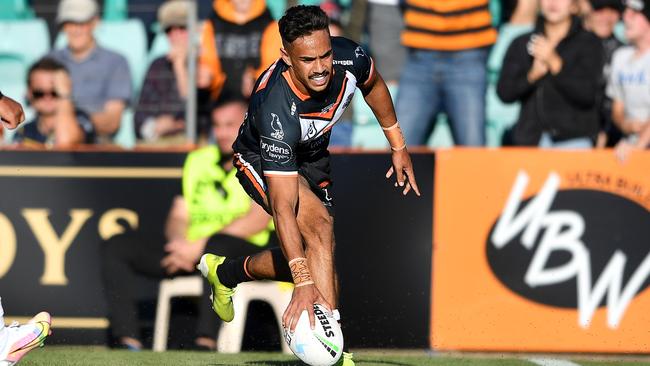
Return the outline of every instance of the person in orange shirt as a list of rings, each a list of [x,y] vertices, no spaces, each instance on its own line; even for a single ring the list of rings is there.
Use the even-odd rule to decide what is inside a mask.
[[[264,0],[214,0],[212,12],[204,27],[201,39],[201,52],[199,60],[199,69],[198,88],[210,90],[211,99],[217,99],[221,94],[240,95],[246,98],[250,97],[256,79],[269,66],[280,57],[281,40],[279,35],[277,23],[271,16],[267,8]]]

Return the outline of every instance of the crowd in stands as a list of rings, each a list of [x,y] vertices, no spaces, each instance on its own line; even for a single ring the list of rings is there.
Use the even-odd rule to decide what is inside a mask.
[[[618,146],[619,154],[647,146],[650,111],[650,53],[650,2],[643,0],[209,0],[198,2],[198,50],[195,79],[189,80],[188,58],[192,37],[188,31],[188,2],[184,0],[19,0],[0,17],[8,38],[20,33],[17,39],[0,45],[1,90],[28,104],[28,122],[14,135],[4,136],[4,144],[69,147],[81,143],[166,146],[188,144],[186,110],[189,88],[196,87],[198,141],[210,141],[210,107],[223,98],[249,98],[257,77],[280,55],[281,44],[276,23],[286,7],[298,4],[319,4],[332,19],[332,34],[341,34],[364,44],[393,94],[398,117],[409,145],[524,146],[583,148]],[[379,148],[386,146],[371,113],[358,94],[353,105],[333,131],[331,145]],[[33,47],[24,48],[31,36]],[[20,27],[31,22],[39,26]],[[35,40],[40,33],[46,41]]]

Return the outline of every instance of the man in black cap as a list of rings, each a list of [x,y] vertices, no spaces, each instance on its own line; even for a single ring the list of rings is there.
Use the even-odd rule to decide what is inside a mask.
[[[596,144],[597,147],[614,146],[619,141],[622,136],[621,132],[612,121],[612,100],[606,95],[605,91],[611,68],[611,62],[614,51],[624,44],[614,35],[614,31],[616,24],[620,21],[622,13],[624,9],[622,0],[589,0],[590,7],[589,11],[585,16],[584,24],[586,29],[594,33],[600,39],[603,46],[605,63],[603,72],[603,76],[599,84],[599,108],[600,130]]]

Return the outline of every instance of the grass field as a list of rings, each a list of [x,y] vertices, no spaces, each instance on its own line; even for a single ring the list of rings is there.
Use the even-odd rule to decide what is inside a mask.
[[[78,347],[46,346],[45,348],[33,351],[20,362],[20,366],[126,366],[134,365],[151,366],[197,366],[201,365],[208,366],[242,365],[253,366],[297,366],[304,365],[291,356],[277,353],[245,353],[230,355],[211,353],[176,351],[157,353],[146,351],[137,353],[126,351],[114,351],[96,347]],[[650,364],[650,359],[620,360],[609,358],[596,360],[581,356],[561,358],[572,362],[556,362],[548,359],[535,362],[529,360],[533,356],[518,355],[514,356],[500,355],[433,354],[422,351],[405,352],[401,351],[356,351],[355,360],[357,366],[425,366],[430,365],[469,366],[583,366],[637,366]]]

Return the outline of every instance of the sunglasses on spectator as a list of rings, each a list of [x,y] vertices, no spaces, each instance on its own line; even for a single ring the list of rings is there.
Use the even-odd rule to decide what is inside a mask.
[[[188,28],[185,26],[178,25],[174,25],[165,28],[165,33],[168,33],[172,31],[173,30],[185,30]]]
[[[54,98],[58,98],[59,96],[57,92],[55,91],[49,91],[37,90],[33,90],[32,93],[33,98],[35,99],[39,99],[43,98],[47,96]]]

